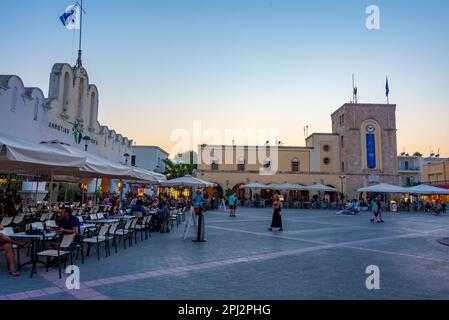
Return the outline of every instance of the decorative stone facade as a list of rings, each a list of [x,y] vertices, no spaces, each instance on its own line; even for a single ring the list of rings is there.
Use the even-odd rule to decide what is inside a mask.
[[[265,176],[259,174],[260,164],[247,164],[248,150],[260,148],[255,146],[199,146],[199,154],[202,158],[196,175],[200,178],[218,183],[222,189],[235,188],[242,184],[253,182],[266,183],[294,183],[307,184],[320,183],[332,186],[342,191],[350,198],[357,198],[357,189],[369,185],[384,182],[399,185],[397,157],[396,124],[395,112],[397,105],[371,104],[345,104],[331,115],[332,123],[332,133],[315,133],[307,138],[305,147],[277,147],[276,174]],[[234,156],[232,161],[225,161],[212,152],[209,159],[204,159],[204,152],[205,148],[219,150],[222,155],[227,150],[233,150]],[[296,170],[296,162],[299,168]]]
[[[337,133],[340,137],[341,166],[346,178],[346,193],[351,197],[356,197],[356,190],[362,187],[383,182],[398,185],[399,181],[397,155],[396,105],[376,104],[345,104],[331,115],[332,121],[332,132]],[[371,144],[371,151],[368,145],[368,135],[372,135]],[[371,166],[369,160],[371,154],[372,160]]]
[[[131,140],[100,124],[98,120],[99,96],[97,87],[89,82],[88,74],[84,68],[72,68],[69,64],[54,64],[50,77],[49,93],[47,98],[41,89],[25,87],[24,82],[16,75],[0,75],[0,132],[38,143],[45,141],[57,140],[77,147],[84,150],[85,141],[79,138],[88,136],[91,140],[88,145],[88,152],[96,154],[115,162],[124,162],[124,153],[132,154],[132,140]]]

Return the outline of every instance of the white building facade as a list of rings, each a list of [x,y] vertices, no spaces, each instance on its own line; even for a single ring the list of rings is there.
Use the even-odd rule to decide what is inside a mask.
[[[157,172],[161,173],[165,172],[165,165],[164,160],[169,158],[169,153],[168,153],[159,147],[155,146],[134,146],[133,150],[135,158],[135,163],[132,163],[137,166],[148,170]]]
[[[36,143],[52,141],[59,141],[76,147],[84,151],[87,144],[87,152],[97,155],[117,163],[126,163],[126,155],[132,155],[132,140],[101,124],[98,119],[99,101],[99,93],[97,88],[94,84],[90,84],[88,74],[82,66],[74,68],[67,64],[58,63],[54,65],[51,71],[48,96],[39,88],[26,87],[21,78],[15,75],[0,75],[0,133]],[[115,182],[111,181],[111,192],[115,187]],[[90,191],[94,191],[94,186],[89,186]]]
[[[50,83],[48,97],[46,97],[41,89],[26,87],[23,82],[18,76],[10,75],[0,75],[0,132],[37,143],[57,140],[85,150],[85,141],[81,137],[90,137],[87,152],[101,156],[115,162],[125,162],[124,154],[132,154],[132,140],[100,124],[98,120],[99,94],[97,87],[89,82],[88,74],[84,68],[73,68],[67,64],[55,64],[50,75]]]

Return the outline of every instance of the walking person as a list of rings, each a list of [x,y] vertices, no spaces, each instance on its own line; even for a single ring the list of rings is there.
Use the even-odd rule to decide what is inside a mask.
[[[204,205],[204,198],[202,194],[201,190],[197,190],[195,195],[193,195],[192,200],[194,210],[195,214],[198,218],[198,225],[197,238],[194,242],[205,242],[204,237],[204,228],[205,230],[204,221],[204,217],[203,213],[204,209],[203,203]]]
[[[230,217],[236,217],[236,210],[237,198],[235,192],[233,192],[228,199],[229,203]]]
[[[373,216],[370,221],[373,222],[384,223],[381,213],[381,205],[380,196],[378,196],[373,200],[372,204],[373,212]]]
[[[279,228],[279,231],[283,231],[283,228],[281,214],[282,203],[281,203],[279,195],[276,195],[272,207],[274,209],[271,226],[267,229],[270,231],[274,230],[272,229],[275,228]]]

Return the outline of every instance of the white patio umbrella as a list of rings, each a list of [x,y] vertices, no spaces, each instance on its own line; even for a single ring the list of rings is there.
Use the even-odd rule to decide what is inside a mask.
[[[162,182],[166,181],[166,176],[152,171],[137,167],[132,167],[132,174],[135,179],[136,180],[128,180],[129,183],[140,183],[157,185],[161,183]]]
[[[186,176],[170,180],[160,182],[160,185],[166,187],[203,187],[201,188],[209,187],[213,187],[217,186],[217,184],[212,182],[207,181],[194,177],[190,175],[186,175]]]
[[[302,185],[298,184],[284,183],[285,184],[281,184],[275,185],[274,191],[275,190],[306,190],[306,187]]]
[[[267,189],[268,186],[264,184],[258,183],[252,183],[244,185],[243,185],[239,188],[248,189]]]
[[[375,185],[357,189],[357,192],[376,193],[407,193],[409,192],[407,188],[405,188],[398,186],[385,183],[381,183],[376,185]]]
[[[52,148],[46,145],[31,142],[18,138],[0,133],[0,168],[5,172],[23,173],[56,174],[68,174],[77,173],[86,161],[86,156],[81,154],[72,154],[65,151]]]
[[[314,184],[306,186],[305,185],[305,189],[310,191],[314,191],[331,192],[338,192],[338,189],[328,186],[321,184]]]
[[[423,184],[414,187],[406,188],[408,193],[414,194],[429,195],[447,195],[449,194],[449,190],[441,188]]]
[[[133,174],[132,167],[117,163],[96,155],[84,151],[72,146],[56,141],[42,143],[43,146],[46,146],[51,149],[75,156],[84,156],[85,160],[78,173],[73,176],[80,177],[90,177],[95,178],[104,177],[121,179],[134,178]]]

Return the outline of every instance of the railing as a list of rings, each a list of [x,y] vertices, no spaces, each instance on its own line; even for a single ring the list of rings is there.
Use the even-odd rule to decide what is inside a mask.
[[[401,171],[420,171],[420,168],[418,167],[411,167],[399,166],[398,170]]]

